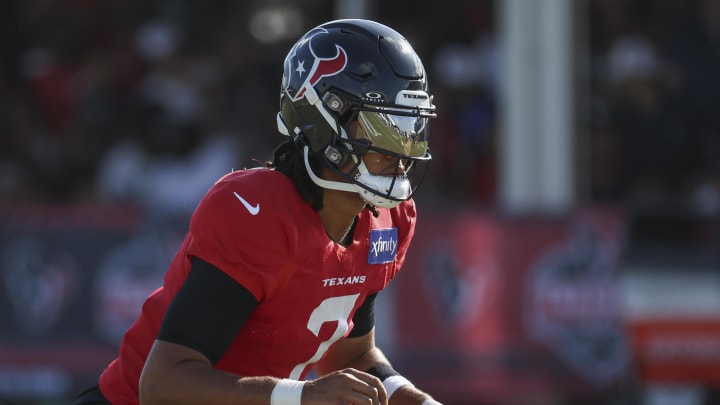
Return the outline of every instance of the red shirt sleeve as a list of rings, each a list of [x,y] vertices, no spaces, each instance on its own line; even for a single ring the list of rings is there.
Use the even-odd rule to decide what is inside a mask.
[[[256,181],[260,177],[239,173],[232,179],[222,179],[212,187],[197,207],[190,221],[191,240],[188,247],[188,255],[196,256],[219,268],[251,292],[260,303],[267,294],[287,276],[289,254],[294,251],[297,244],[297,230],[291,219],[292,210],[282,210],[276,200],[288,192],[273,188],[283,185]]]

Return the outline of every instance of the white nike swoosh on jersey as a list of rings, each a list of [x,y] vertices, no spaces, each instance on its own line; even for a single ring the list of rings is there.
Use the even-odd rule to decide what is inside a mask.
[[[236,192],[234,192],[234,194],[240,202],[241,202],[251,215],[256,215],[260,212],[260,207],[259,203],[253,206],[246,200]]]

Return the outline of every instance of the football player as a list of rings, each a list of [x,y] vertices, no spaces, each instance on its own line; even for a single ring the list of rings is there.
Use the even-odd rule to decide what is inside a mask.
[[[431,157],[428,148],[428,120],[435,116],[424,67],[409,42],[392,28],[367,20],[336,20],[313,28],[296,43],[285,59],[277,121],[280,133],[287,135],[265,167],[232,172],[217,181],[194,210],[186,237],[167,271],[163,285],[148,297],[138,318],[122,339],[119,355],[100,376],[98,385],[82,393],[75,404],[105,403],[126,404],[178,403],[283,405],[338,404],[429,405],[438,403],[397,372],[375,343],[374,301],[400,270],[415,229],[416,208],[412,199]]]

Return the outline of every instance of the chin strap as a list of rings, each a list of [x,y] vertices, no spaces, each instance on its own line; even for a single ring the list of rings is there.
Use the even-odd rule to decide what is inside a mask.
[[[362,160],[353,155],[353,159],[358,163],[358,169],[360,173],[355,177],[355,181],[364,185],[374,191],[369,190],[357,184],[334,181],[323,179],[316,175],[312,169],[309,162],[309,147],[304,145],[304,160],[306,169],[313,182],[319,186],[324,188],[357,193],[370,205],[382,208],[393,208],[398,205],[403,201],[408,199],[411,194],[411,188],[409,180],[399,177],[378,176],[370,173]],[[379,193],[387,194],[390,191],[390,198],[386,197]]]
[[[357,186],[351,183],[347,183],[335,181],[326,180],[321,178],[315,174],[310,165],[309,158],[309,148],[306,144],[304,147],[304,161],[306,170],[313,182],[319,186],[324,188],[338,190],[340,191],[357,192]]]

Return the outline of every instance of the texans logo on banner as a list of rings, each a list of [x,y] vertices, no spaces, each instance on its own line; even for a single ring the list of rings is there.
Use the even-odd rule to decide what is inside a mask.
[[[162,279],[168,265],[181,241],[182,233],[149,231],[117,246],[106,254],[99,265],[95,282],[95,324],[99,334],[110,342],[115,343],[119,342],[123,334],[136,318],[140,312],[143,302],[152,291],[162,285]]]
[[[492,258],[475,252],[461,251],[456,244],[448,242],[444,243],[436,241],[435,245],[424,254],[421,261],[424,266],[423,280],[429,292],[434,296],[433,305],[436,305],[439,318],[456,326],[471,326],[480,312],[487,309],[497,297],[496,286],[498,282],[497,273],[497,265]]]
[[[619,301],[619,282],[614,273],[617,253],[616,242],[593,229],[591,224],[581,223],[564,243],[547,249],[531,267],[527,282],[526,325],[531,336],[547,345],[567,366],[593,383],[606,384],[621,376],[630,361],[628,344],[621,320]]]
[[[47,334],[56,324],[62,312],[68,305],[74,294],[79,271],[75,258],[65,250],[51,246],[48,242],[38,238],[28,236],[14,238],[6,243],[1,252],[2,268],[2,283],[10,303],[15,323],[26,336],[41,336]]]

